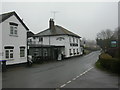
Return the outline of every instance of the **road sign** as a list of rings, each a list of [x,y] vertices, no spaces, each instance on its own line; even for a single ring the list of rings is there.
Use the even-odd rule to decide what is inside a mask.
[[[117,47],[117,42],[118,41],[115,40],[111,41],[111,47]]]

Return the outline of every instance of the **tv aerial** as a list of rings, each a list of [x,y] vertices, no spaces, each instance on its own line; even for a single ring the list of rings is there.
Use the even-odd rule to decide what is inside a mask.
[[[55,17],[58,12],[59,11],[51,11],[51,13],[53,14],[53,18],[55,21]]]

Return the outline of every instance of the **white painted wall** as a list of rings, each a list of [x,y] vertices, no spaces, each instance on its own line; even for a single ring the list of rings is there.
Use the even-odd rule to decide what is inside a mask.
[[[27,31],[15,16],[14,15],[12,16],[0,24],[2,24],[2,47],[3,57],[1,57],[5,60],[6,60],[5,55],[5,51],[4,46],[14,46],[14,58],[12,60],[8,60],[7,62],[7,66],[9,64],[14,64],[27,62]],[[10,27],[9,22],[13,22],[18,24],[18,29],[17,27],[18,32],[18,36],[17,37],[15,36],[10,36]],[[25,57],[22,57],[21,59],[20,54],[20,46],[25,46]]]
[[[0,60],[2,60],[2,24],[0,24]]]
[[[50,45],[61,46],[65,46],[65,55],[66,57],[70,57],[74,56],[81,55],[82,54],[80,44],[80,38],[78,38],[74,37],[75,38],[75,42],[74,43],[79,43],[78,44],[78,46],[70,46],[70,42],[71,44],[72,42],[73,44],[73,36],[63,35],[59,35],[57,36],[44,36],[43,38],[43,42],[41,42],[43,43],[39,42],[39,38],[37,38],[33,39],[32,37],[28,38],[30,39],[35,42],[36,42],[36,44]],[[80,54],[72,55],[70,56],[69,51],[70,48],[73,53],[73,49],[75,49],[75,53],[77,53],[77,48],[79,53],[80,51]],[[60,37],[64,37],[64,40],[60,40],[62,41],[56,39]],[[71,39],[71,43],[70,41],[70,37]],[[78,42],[77,41],[76,39],[78,39]]]

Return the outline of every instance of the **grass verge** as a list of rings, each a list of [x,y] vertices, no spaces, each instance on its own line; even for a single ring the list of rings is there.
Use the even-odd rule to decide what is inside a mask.
[[[120,63],[118,59],[112,58],[108,55],[106,54],[102,54],[99,56],[99,60],[95,63],[95,67],[99,68],[98,69],[112,73],[114,73],[120,75],[120,73],[119,69]]]

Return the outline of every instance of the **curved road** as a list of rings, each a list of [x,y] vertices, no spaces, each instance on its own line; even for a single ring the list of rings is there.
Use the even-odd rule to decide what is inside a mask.
[[[45,64],[35,65],[34,66],[29,68],[25,67],[21,67],[9,68],[6,73],[5,71],[3,74],[3,88],[58,88],[66,82],[70,83],[68,81],[81,74],[95,65],[93,64],[98,60],[98,56],[100,53],[98,50],[87,55],[79,57],[71,58],[66,60],[54,62],[49,63]]]

